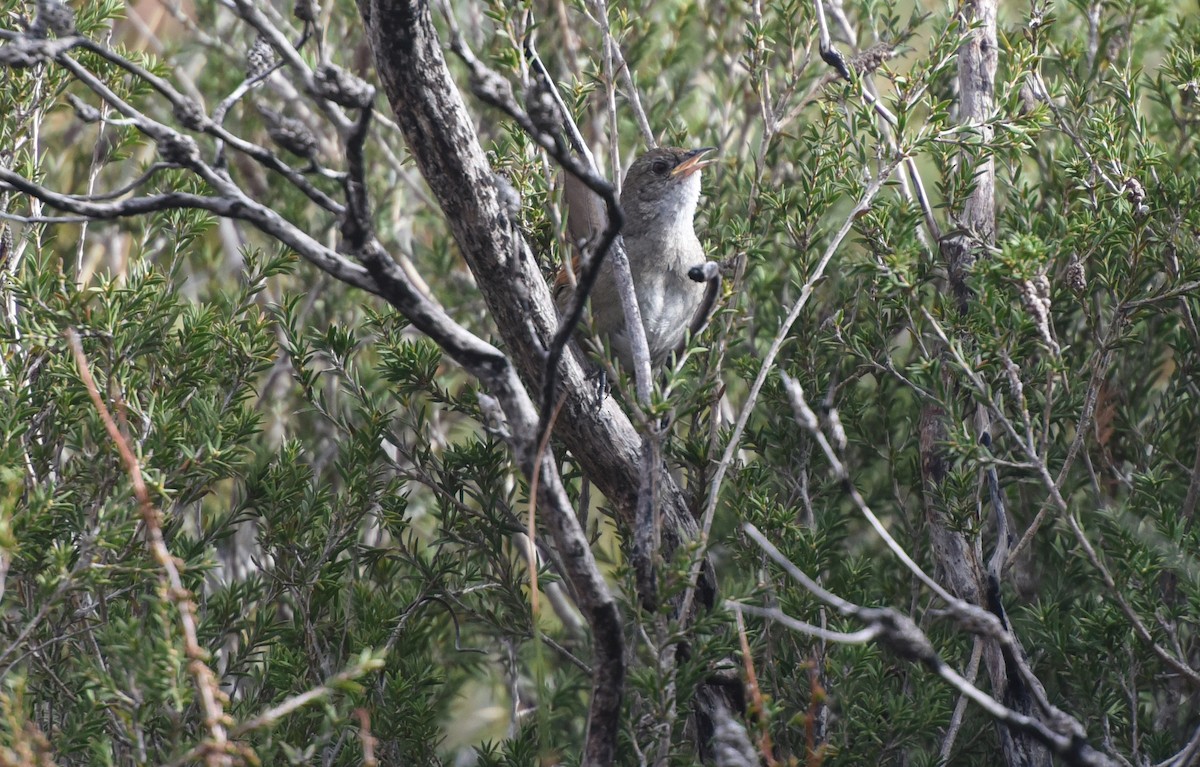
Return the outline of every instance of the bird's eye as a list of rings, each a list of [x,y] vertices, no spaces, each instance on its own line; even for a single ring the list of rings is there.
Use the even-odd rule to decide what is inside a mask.
[[[654,161],[651,166],[653,172],[658,175],[665,175],[669,168],[669,164],[666,160],[660,159]]]

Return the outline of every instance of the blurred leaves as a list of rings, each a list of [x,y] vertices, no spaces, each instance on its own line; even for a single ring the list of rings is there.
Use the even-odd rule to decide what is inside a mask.
[[[565,615],[543,610],[535,632],[523,545],[530,496],[503,443],[482,428],[477,386],[430,341],[372,298],[315,275],[278,244],[192,211],[172,211],[110,224],[7,224],[20,249],[2,283],[0,423],[0,762],[151,765],[179,758],[206,736],[171,600],[162,591],[124,470],[67,352],[62,333],[73,327],[137,454],[200,617],[200,636],[234,726],[328,683],[322,698],[239,736],[260,764],[361,764],[360,707],[368,711],[380,764],[576,764],[588,697],[588,642]],[[721,144],[721,163],[706,172],[698,228],[710,254],[730,268],[724,305],[678,369],[663,374],[654,412],[671,416],[664,457],[701,505],[737,413],[783,318],[864,187],[911,155],[945,234],[984,161],[997,165],[997,245],[978,250],[965,314],[948,294],[945,266],[902,168],[861,216],[787,338],[778,364],[845,426],[851,480],[912,556],[932,571],[918,443],[921,408],[933,402],[947,414],[946,475],[934,499],[985,558],[996,544],[980,471],[996,466],[1017,536],[1048,503],[1039,460],[1060,490],[1155,641],[1189,661],[1197,657],[1200,569],[1197,565],[1198,337],[1200,24],[1175,3],[1124,2],[1005,11],[994,118],[965,130],[955,118],[956,52],[968,31],[954,14],[848,0],[833,34],[846,55],[883,41],[898,54],[852,83],[834,79],[816,53],[814,8],[807,2],[709,3],[608,3],[606,16],[652,127],[665,144]],[[832,630],[855,630],[773,569],[736,532],[750,520],[801,568],[846,599],[909,611],[953,666],[964,669],[972,649],[862,521],[800,427],[773,372],[737,446],[711,540],[723,595],[768,603]],[[1082,720],[1094,741],[1139,764],[1169,760],[1195,727],[1197,702],[1131,629],[1068,529],[1052,517],[1003,583],[1008,614],[1053,702]],[[756,619],[746,629],[777,759],[821,764],[937,763],[955,699],[929,676],[873,646],[828,646]],[[628,544],[565,455],[562,468],[602,563],[621,595],[631,663],[621,764],[666,742],[669,764],[694,764],[694,732],[686,720],[696,686],[735,653],[739,641],[725,612],[705,613],[686,635],[668,611],[644,613],[621,547]],[[81,122],[68,97],[98,109],[97,100],[57,67],[0,71],[0,163],[69,191],[120,187],[154,163],[154,148],[128,124]],[[520,47],[535,42],[598,153],[627,161],[643,147],[621,80],[616,86],[618,138],[608,136],[602,36],[583,0],[567,3],[451,3],[475,50],[520,87],[527,77]],[[77,29],[217,103],[238,85],[258,34],[219,3],[197,2],[192,18],[121,21],[141,8],[100,1],[75,8]],[[493,332],[475,284],[391,127],[380,123],[366,149],[380,238],[412,262],[448,311],[476,333]],[[520,132],[481,109],[481,140],[523,200],[521,229],[548,270],[567,257],[559,176]],[[234,154],[228,172],[317,239],[338,242],[338,222],[274,175]],[[256,98],[315,129],[321,160],[336,168],[335,135],[285,83],[266,84],[229,112],[227,127],[267,144]],[[337,0],[323,13],[325,55],[364,76],[370,60],[353,3]],[[165,122],[173,119],[151,88],[99,56],[78,55],[119,96]],[[950,763],[997,764],[996,734],[985,715],[970,707]],[[681,597],[693,553],[684,548],[658,568],[662,595]],[[986,450],[968,425],[983,402],[1007,419]],[[165,168],[152,188],[206,191],[193,176]],[[4,29],[23,29],[34,5],[0,0]],[[538,589],[571,596],[543,549]],[[26,197],[5,195],[0,208],[18,216],[35,214]],[[888,126],[865,95],[870,88],[897,118]],[[336,178],[314,173],[311,183],[335,195]],[[958,356],[936,353],[943,334]]]

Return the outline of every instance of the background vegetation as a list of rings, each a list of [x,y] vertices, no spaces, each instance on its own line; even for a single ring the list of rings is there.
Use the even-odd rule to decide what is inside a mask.
[[[612,397],[639,425],[666,460],[704,534],[720,591],[713,609],[679,617],[699,547],[685,544],[657,561],[658,605],[639,600],[634,533],[557,441],[562,479],[620,609],[626,662],[616,764],[1030,764],[1002,743],[1006,728],[892,641],[845,643],[750,610],[780,611],[828,632],[858,632],[872,622],[836,610],[775,565],[741,525],[751,523],[800,569],[846,601],[909,615],[947,665],[1014,710],[1014,678],[1082,725],[1081,742],[1118,764],[1195,764],[1200,750],[1200,536],[1193,521],[1200,496],[1200,214],[1197,210],[1200,26],[1190,6],[1120,1],[1005,4],[996,27],[995,97],[985,123],[963,117],[958,53],[987,23],[952,5],[904,8],[878,2],[531,2],[435,4],[431,14],[471,113],[491,165],[521,197],[515,227],[547,275],[570,256],[559,166],[515,120],[469,93],[479,73],[463,50],[513,84],[516,105],[535,115],[544,98],[529,51],[544,61],[609,178],[651,141],[720,148],[720,163],[707,171],[697,231],[727,276],[719,314],[641,406],[628,379],[614,379]],[[349,162],[347,131],[299,73],[330,62],[381,87],[364,149],[375,234],[466,330],[501,343],[486,285],[508,274],[471,272],[388,107],[359,11],[350,1],[262,4],[95,1],[72,4],[74,30],[97,44],[69,54],[112,94],[107,99],[51,55],[24,62],[21,42],[69,39],[59,5],[0,1],[0,191],[3,317],[0,338],[0,764],[575,764],[583,761],[596,638],[551,538],[539,533],[535,597],[528,556],[531,479],[486,403],[496,393],[387,303],[308,264],[257,225],[171,204],[121,218],[72,210],[48,195],[207,193],[213,185],[172,161],[145,121],[188,125],[157,87],[100,52],[111,49],[224,118],[224,125],[338,200]],[[344,239],[343,222],[263,158],[204,133],[195,139],[253,198],[331,249]],[[967,623],[880,538],[862,509],[872,509],[903,550],[958,597],[1004,616],[1033,674],[989,675],[996,637]],[[742,680],[733,697],[748,707],[726,753],[703,748],[697,691],[718,674]],[[968,214],[988,162],[994,164],[995,229],[985,232]],[[849,63],[846,79],[820,57],[819,14]],[[1036,704],[1023,711],[1059,733],[1071,728]],[[956,566],[999,592],[959,588]],[[971,256],[948,261],[952,240]],[[957,562],[937,547],[958,540]]]

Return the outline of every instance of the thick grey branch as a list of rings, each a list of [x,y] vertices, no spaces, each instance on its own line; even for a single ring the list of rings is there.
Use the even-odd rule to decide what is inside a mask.
[[[375,56],[379,75],[410,150],[439,203],[507,343],[527,380],[537,381],[544,344],[556,324],[549,295],[536,264],[522,238],[513,236],[515,225],[501,205],[491,171],[459,93],[450,76],[426,4],[407,0],[359,0],[359,6]],[[540,479],[537,496],[541,515],[552,534],[593,635],[593,688],[584,758],[584,765],[610,765],[616,757],[617,727],[625,673],[624,642],[617,605],[600,574],[586,538],[568,501],[550,451],[538,452],[538,413],[507,360],[486,380],[508,416],[518,465],[530,476],[537,464]],[[381,280],[398,266],[368,252],[368,264]],[[582,391],[582,373],[568,356],[565,366]],[[506,383],[503,390],[489,384],[500,378]]]

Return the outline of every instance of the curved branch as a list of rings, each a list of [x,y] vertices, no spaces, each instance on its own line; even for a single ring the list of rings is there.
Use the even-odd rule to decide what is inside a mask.
[[[1065,763],[1074,767],[1116,767],[1116,762],[1087,743],[1082,725],[1061,711],[1054,710],[1049,724],[1004,705],[980,690],[943,661],[926,635],[911,618],[890,608],[869,608],[855,604],[824,590],[787,558],[753,524],[747,523],[742,528],[767,555],[811,593],[843,614],[867,624],[861,632],[838,635],[784,616],[783,625],[810,635],[845,643],[876,641],[901,658],[921,663],[1010,729],[1028,735],[1044,745]],[[967,628],[982,636],[995,637],[985,623],[977,624],[963,623]],[[779,620],[775,610],[748,610],[746,604],[735,607]]]
[[[175,192],[129,198],[111,202],[98,202],[86,196],[62,194],[43,187],[4,167],[0,167],[0,183],[35,198],[54,209],[96,220],[110,220],[176,209],[199,209],[224,217],[243,220],[287,245],[311,263],[337,279],[377,295],[381,291],[366,269],[318,243],[273,210],[253,201],[238,191],[237,196],[209,196]]]

